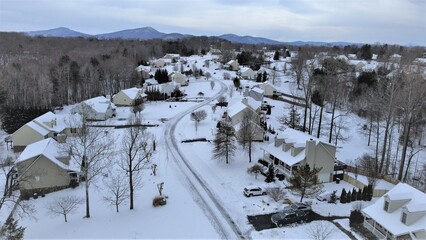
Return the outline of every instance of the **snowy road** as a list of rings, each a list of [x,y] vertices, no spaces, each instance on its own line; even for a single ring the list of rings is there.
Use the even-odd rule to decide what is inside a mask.
[[[221,90],[216,95],[205,101],[192,107],[172,118],[165,128],[164,137],[167,150],[175,161],[173,161],[184,175],[190,189],[194,194],[195,201],[200,205],[204,212],[209,218],[214,227],[222,238],[227,239],[246,239],[250,237],[243,234],[229,214],[215,195],[213,191],[209,188],[205,182],[195,170],[191,166],[180,151],[178,147],[174,133],[177,124],[183,117],[215,100],[226,92],[227,86],[223,83],[215,79],[216,82],[220,84]]]

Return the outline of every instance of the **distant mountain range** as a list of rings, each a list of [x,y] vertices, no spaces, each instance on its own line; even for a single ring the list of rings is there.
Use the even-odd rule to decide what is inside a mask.
[[[63,27],[46,30],[23,32],[30,36],[60,37],[94,37],[100,39],[130,39],[147,40],[152,39],[175,40],[181,39],[194,36],[192,35],[177,33],[162,33],[151,27],[146,27],[119,31],[115,32],[92,35],[83,33]],[[360,45],[359,43],[337,42],[320,42],[308,41],[282,42],[266,38],[249,36],[240,36],[233,34],[225,34],[216,37],[227,40],[233,43],[246,44],[251,44],[258,45],[256,44],[275,45],[290,45],[301,46],[305,45],[324,46],[333,46]]]

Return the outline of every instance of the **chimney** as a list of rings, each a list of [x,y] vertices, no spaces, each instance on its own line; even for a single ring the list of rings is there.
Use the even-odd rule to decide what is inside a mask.
[[[282,143],[283,145],[284,140],[285,139],[276,138],[275,141],[274,146],[277,147],[279,147]]]

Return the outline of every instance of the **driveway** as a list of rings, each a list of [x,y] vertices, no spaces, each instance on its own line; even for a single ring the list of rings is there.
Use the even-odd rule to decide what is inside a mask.
[[[271,221],[271,216],[278,212],[276,212],[268,214],[251,216],[247,216],[249,221],[254,227],[256,231],[259,231],[267,229],[276,228],[275,223],[274,225]],[[318,220],[323,220],[332,221],[336,219],[340,219],[349,218],[347,217],[335,216],[331,216],[325,217],[318,214],[312,211],[308,214],[308,221],[306,222],[310,222]]]

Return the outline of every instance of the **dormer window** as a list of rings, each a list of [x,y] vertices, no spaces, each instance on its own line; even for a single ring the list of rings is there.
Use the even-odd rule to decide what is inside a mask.
[[[407,213],[406,212],[402,212],[401,222],[405,224],[406,224],[407,217]]]
[[[388,201],[384,201],[384,209],[387,213],[388,212],[389,206],[389,202]]]

